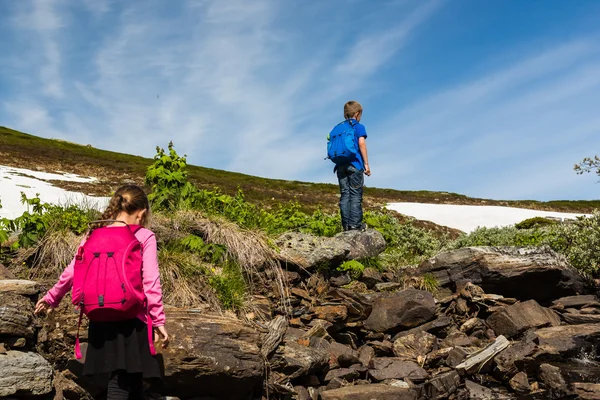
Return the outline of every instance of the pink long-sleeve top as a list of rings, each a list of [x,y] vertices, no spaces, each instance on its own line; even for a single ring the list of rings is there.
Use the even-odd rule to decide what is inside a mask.
[[[164,312],[157,254],[157,245],[155,234],[147,228],[141,228],[134,234],[143,246],[143,260],[142,269],[143,287],[147,300],[148,313],[151,317],[153,326],[164,326],[165,322],[165,316]],[[57,307],[62,299],[71,288],[73,280],[75,257],[61,275],[56,285],[44,296],[44,300],[53,307]],[[143,310],[137,317],[142,321],[146,323],[146,314]]]

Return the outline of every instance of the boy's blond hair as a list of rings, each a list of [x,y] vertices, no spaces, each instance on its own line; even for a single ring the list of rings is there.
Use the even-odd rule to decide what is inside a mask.
[[[354,117],[358,113],[362,113],[363,109],[361,104],[359,102],[355,101],[351,100],[353,101],[348,101],[344,106],[344,115],[345,119],[349,119]]]

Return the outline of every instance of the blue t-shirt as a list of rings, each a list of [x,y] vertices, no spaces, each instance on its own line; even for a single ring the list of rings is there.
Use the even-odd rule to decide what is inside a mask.
[[[362,156],[360,152],[360,148],[358,144],[359,142],[359,138],[362,137],[367,138],[367,133],[364,125],[358,122],[354,119],[350,119],[355,131],[356,148],[359,149],[357,156],[357,159],[350,164],[359,170],[365,170],[364,162]]]

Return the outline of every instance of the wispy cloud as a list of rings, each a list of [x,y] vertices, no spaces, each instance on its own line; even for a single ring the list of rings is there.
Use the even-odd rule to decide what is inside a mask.
[[[572,164],[600,143],[594,136],[598,120],[594,105],[600,103],[600,45],[592,34],[573,35],[569,41],[556,37],[543,46],[522,44],[499,55],[491,51],[486,60],[464,61],[479,65],[478,72],[407,94],[396,82],[411,72],[403,68],[405,60],[417,60],[422,53],[443,52],[441,48],[426,49],[420,41],[445,35],[449,25],[440,25],[438,17],[453,10],[440,0],[416,1],[367,1],[296,4],[270,0],[187,0],[173,3],[156,0],[115,1],[111,0],[24,0],[11,3],[0,22],[11,41],[0,45],[5,57],[0,72],[10,72],[10,79],[0,78],[0,123],[38,135],[65,138],[113,150],[151,156],[156,145],[166,145],[170,140],[196,164],[270,177],[334,182],[330,163],[323,161],[326,133],[341,117],[342,104],[352,97],[365,103],[373,176],[367,182],[369,186],[458,191],[477,196],[520,197],[549,196],[568,186],[559,171],[569,171]],[[549,174],[526,174],[511,165],[527,170],[542,168]],[[536,178],[536,185],[526,185],[527,177]]]

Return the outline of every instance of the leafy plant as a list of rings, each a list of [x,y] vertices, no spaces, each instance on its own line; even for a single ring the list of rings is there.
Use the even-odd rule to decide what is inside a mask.
[[[515,228],[520,229],[528,229],[537,228],[549,225],[553,225],[557,224],[557,221],[548,218],[540,217],[533,217],[535,218],[530,218],[522,221],[516,224],[515,223]]]
[[[356,260],[350,260],[344,262],[339,266],[337,268],[338,271],[343,272],[348,272],[352,279],[359,279],[362,275],[366,267],[360,262]]]
[[[236,264],[230,261],[225,263],[222,268],[221,271],[212,275],[209,280],[209,284],[216,292],[218,298],[223,307],[227,309],[238,310],[243,306],[246,294],[246,284],[240,267]]]

